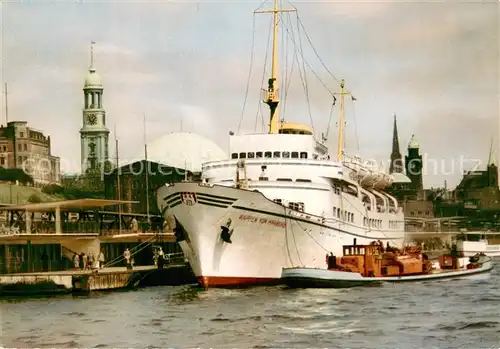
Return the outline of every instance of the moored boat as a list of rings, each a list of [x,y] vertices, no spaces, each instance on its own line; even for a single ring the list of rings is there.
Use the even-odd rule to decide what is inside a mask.
[[[478,253],[483,253],[491,257],[500,257],[500,232],[467,232],[460,234],[457,238],[457,252],[465,257],[476,255]]]
[[[435,261],[429,260],[426,255],[422,253],[419,247],[405,247],[402,252],[396,249],[384,250],[382,245],[376,243],[368,245],[349,245],[343,246],[344,254],[341,258],[330,255],[326,257],[328,267],[324,269],[303,267],[289,268],[282,268],[282,282],[291,288],[344,288],[389,282],[403,282],[432,280],[448,278],[460,278],[488,272],[492,270],[493,266],[491,258],[483,254],[478,254],[469,258],[462,258],[452,255],[442,255]]]

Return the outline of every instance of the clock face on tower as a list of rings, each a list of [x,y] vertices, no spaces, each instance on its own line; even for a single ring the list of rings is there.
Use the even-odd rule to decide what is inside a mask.
[[[88,114],[87,116],[87,120],[88,124],[93,125],[95,125],[97,121],[97,117],[96,114],[91,113],[93,114]]]

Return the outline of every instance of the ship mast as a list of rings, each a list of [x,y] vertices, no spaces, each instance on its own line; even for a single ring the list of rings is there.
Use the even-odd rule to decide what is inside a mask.
[[[264,103],[268,105],[270,109],[270,115],[269,134],[275,134],[279,132],[279,117],[278,108],[279,100],[277,92],[278,80],[277,71],[278,73],[278,22],[279,24],[278,13],[283,12],[294,12],[296,9],[280,9],[279,7],[278,0],[274,0],[274,8],[270,10],[255,11],[254,13],[273,13],[273,36],[272,59],[271,79],[269,77]]]
[[[344,114],[345,106],[344,95],[351,95],[352,100],[354,101],[356,100],[352,95],[345,87],[345,81],[343,78],[340,83],[341,88],[339,93],[335,93],[334,95],[340,95],[340,112],[338,124],[338,145],[337,160],[342,162],[343,155],[344,133]]]

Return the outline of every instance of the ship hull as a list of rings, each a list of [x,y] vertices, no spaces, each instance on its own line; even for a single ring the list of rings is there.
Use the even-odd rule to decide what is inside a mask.
[[[282,272],[282,280],[284,284],[291,288],[348,288],[369,285],[382,284],[380,283],[414,282],[432,280],[469,277],[490,272],[494,268],[490,257],[485,257],[481,266],[475,269],[469,269],[463,268],[459,270],[441,270],[435,273],[400,276],[374,277],[364,277],[358,273],[323,269],[305,268],[284,268]]]
[[[221,186],[209,186],[198,183],[182,183],[163,187],[158,190],[158,204],[167,220],[174,220],[176,225],[176,236],[183,251],[202,287],[237,287],[254,285],[275,284],[280,282],[282,268],[303,265],[321,268],[325,267],[325,253],[342,255],[342,245],[353,244],[354,238],[358,244],[367,244],[374,240],[387,241],[398,247],[403,245],[404,232],[372,232],[359,228],[355,229],[343,223],[326,225],[323,218],[289,209],[268,199],[257,191],[245,190]],[[227,234],[223,237],[224,226]]]

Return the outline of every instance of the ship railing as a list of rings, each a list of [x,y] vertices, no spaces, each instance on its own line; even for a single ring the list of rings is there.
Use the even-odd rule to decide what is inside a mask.
[[[120,228],[106,229],[107,230],[102,229],[100,233],[101,236],[128,235],[135,234],[156,234],[164,236],[174,236],[174,235],[173,231],[169,230],[157,229],[134,229],[123,227],[125,228],[119,229]]]

